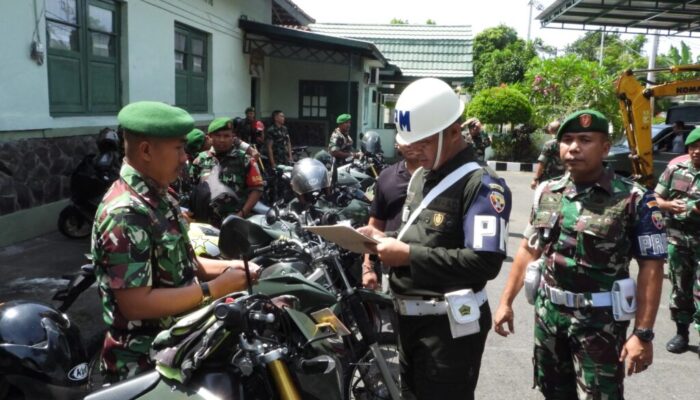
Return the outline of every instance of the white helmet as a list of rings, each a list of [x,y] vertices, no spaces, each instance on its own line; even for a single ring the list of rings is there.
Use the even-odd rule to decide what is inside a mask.
[[[398,133],[396,139],[401,144],[410,144],[421,140],[440,132],[457,120],[464,110],[464,104],[450,86],[443,81],[435,78],[424,78],[413,82],[407,86],[401,94],[396,104],[394,114],[394,120]]]

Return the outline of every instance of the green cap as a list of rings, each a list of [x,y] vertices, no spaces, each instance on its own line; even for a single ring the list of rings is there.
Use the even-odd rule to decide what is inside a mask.
[[[584,109],[569,115],[561,125],[557,132],[557,140],[560,140],[564,133],[595,132],[601,132],[607,135],[609,130],[609,123],[607,118],[603,114],[596,110],[590,109]]]
[[[232,129],[232,122],[231,124],[232,119],[228,117],[221,117],[215,119],[209,124],[208,129],[208,133],[210,134],[223,129]]]
[[[336,122],[337,124],[341,124],[346,122],[351,121],[352,118],[350,114],[342,114],[337,117]]]
[[[168,138],[184,136],[194,128],[194,120],[187,111],[161,102],[151,101],[139,101],[127,105],[122,108],[117,117],[118,121],[122,128],[133,133],[154,137]]]
[[[699,140],[700,140],[700,127],[693,129],[689,134],[685,141],[685,145],[687,146]]]
[[[203,131],[196,128],[191,131],[186,135],[187,142],[186,146],[188,151],[194,152],[200,149],[204,143],[205,139],[205,135]]]

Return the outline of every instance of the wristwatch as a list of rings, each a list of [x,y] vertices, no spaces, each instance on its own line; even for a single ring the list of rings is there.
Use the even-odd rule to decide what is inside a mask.
[[[653,329],[647,328],[638,328],[633,331],[633,335],[637,336],[641,341],[646,342],[650,342],[654,339],[655,335]]]
[[[211,294],[208,283],[206,282],[200,282],[200,288],[202,292],[202,297],[201,304],[208,304],[211,300],[212,297]]]

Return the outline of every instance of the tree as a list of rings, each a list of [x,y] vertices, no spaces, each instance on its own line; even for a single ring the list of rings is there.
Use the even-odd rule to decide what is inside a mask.
[[[404,25],[409,24],[409,21],[407,20],[400,19],[396,18],[392,18],[390,22],[390,24],[395,25]]]
[[[644,68],[647,62],[642,53],[646,38],[644,35],[637,35],[631,39],[627,40],[622,39],[619,33],[605,33],[603,52],[603,65],[609,74],[617,74],[627,69],[635,69]],[[582,37],[570,44],[566,49],[566,54],[575,54],[585,60],[595,62],[599,62],[600,58],[600,51],[601,31],[595,32],[588,32]]]
[[[426,22],[427,25],[436,25],[436,21],[435,21],[431,19],[427,19]]]
[[[478,91],[491,87],[497,86],[503,83],[508,84],[522,81],[527,66],[536,53],[532,44],[528,44],[517,36],[517,32],[512,28],[505,25],[500,25],[496,27],[484,30],[475,37],[473,51],[474,89]]]
[[[575,54],[571,54],[566,56],[547,60],[536,59],[530,64],[522,90],[527,96],[534,109],[533,123],[537,126],[542,126],[554,119],[561,119],[570,113],[583,108],[594,108],[606,115],[613,124],[616,133],[621,129],[621,118],[619,114],[618,102],[614,93],[614,84],[617,74],[609,74],[604,67],[600,66],[597,62],[585,60]]]
[[[469,104],[466,115],[478,117],[484,123],[500,125],[499,131],[502,131],[502,125],[508,123],[512,123],[516,124],[529,122],[532,116],[532,108],[529,103],[527,97],[517,90],[504,86],[500,86],[483,90],[477,93]]]

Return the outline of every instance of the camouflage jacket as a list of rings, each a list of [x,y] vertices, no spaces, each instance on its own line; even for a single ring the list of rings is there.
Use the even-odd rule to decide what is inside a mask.
[[[267,152],[267,145],[272,143],[272,149],[275,162],[277,164],[291,165],[292,163],[289,157],[289,152],[287,146],[291,146],[290,138],[286,126],[283,125],[279,127],[273,124],[267,131],[265,137],[266,143],[265,152]]]
[[[555,139],[551,139],[544,143],[542,150],[537,160],[539,162],[543,164],[543,171],[540,178],[540,182],[557,177],[561,176],[565,173],[565,169],[560,159],[559,150],[559,142]]]
[[[329,142],[329,153],[335,151],[352,152],[353,141],[349,135],[344,135],[337,127],[332,133]],[[344,160],[341,161],[344,162]]]
[[[662,198],[666,200],[674,200],[679,199],[686,202],[688,211],[677,214],[670,214],[666,215],[667,230],[669,237],[669,242],[680,245],[685,245],[692,246],[700,242],[697,237],[697,233],[700,226],[700,216],[692,210],[700,199],[700,171],[694,167],[691,160],[687,160],[668,166],[660,177],[654,191]]]
[[[535,202],[525,237],[530,238],[536,234],[545,262],[544,280],[548,285],[579,293],[610,291],[614,281],[629,277],[628,267],[631,257],[639,259],[665,259],[667,242],[662,214],[652,193],[635,183],[606,170],[599,180],[591,186],[581,188],[576,186],[567,174],[561,178],[542,183],[537,189]]]
[[[186,223],[179,214],[177,201],[168,192],[157,188],[156,184],[143,176],[125,162],[120,170],[120,177],[107,192],[98,208],[92,234],[92,254],[96,269],[99,293],[103,307],[103,319],[109,328],[108,335],[103,352],[103,366],[107,373],[123,378],[147,369],[150,364],[148,356],[151,342],[159,331],[170,327],[174,321],[172,317],[149,320],[128,320],[122,313],[114,295],[114,290],[141,287],[173,288],[187,286],[197,281],[195,275],[197,267],[194,254],[187,235]]]
[[[466,134],[466,138],[467,142],[473,145],[475,153],[479,159],[483,159],[485,153],[485,149],[491,145],[491,141],[487,134],[483,132],[481,132],[475,137],[468,133]]]

